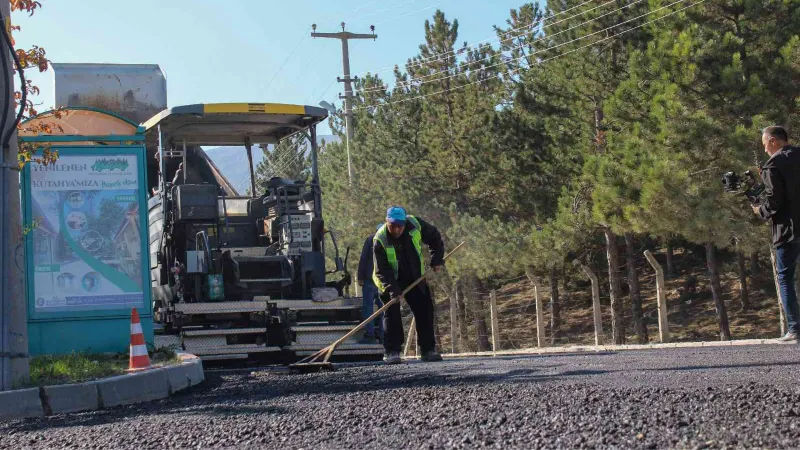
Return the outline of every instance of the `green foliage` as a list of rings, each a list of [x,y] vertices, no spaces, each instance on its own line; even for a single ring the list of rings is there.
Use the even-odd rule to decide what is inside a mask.
[[[768,243],[768,230],[752,214],[743,197],[724,193],[719,178],[724,171],[753,169],[755,161],[766,159],[759,146],[760,128],[776,122],[800,130],[800,1],[758,2],[747,0],[706,1],[669,16],[687,5],[663,1],[617,3],[603,9],[569,0],[542,7],[530,2],[511,12],[505,25],[494,27],[500,42],[495,45],[459,43],[459,22],[439,11],[423,25],[419,52],[394,70],[392,86],[373,74],[356,82],[355,135],[348,145],[356,176],[348,182],[346,142],[327,144],[319,155],[327,226],[338,231],[340,243],[359,251],[364,240],[382,220],[387,207],[396,203],[439,227],[450,247],[465,239],[469,246],[449,264],[449,276],[484,279],[520,275],[527,266],[544,275],[551,269],[572,270],[572,259],[605,257],[604,239],[599,231],[607,227],[618,235],[630,232],[663,240],[675,237],[751,253]],[[342,116],[332,116],[331,127],[344,139]],[[648,16],[619,27],[614,25],[649,12]],[[634,29],[655,17],[658,21]]]
[[[274,177],[284,178],[296,181],[307,182],[310,175],[310,160],[307,141],[304,134],[297,134],[285,139],[271,149],[266,146],[261,146],[265,158],[255,167],[256,185],[259,192],[264,192],[270,179]]]

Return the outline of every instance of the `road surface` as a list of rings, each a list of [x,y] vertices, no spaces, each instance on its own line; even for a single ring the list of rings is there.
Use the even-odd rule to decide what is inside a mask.
[[[720,348],[691,348],[562,355],[524,356],[447,360],[438,364],[414,362],[392,367],[373,365],[350,366],[331,373],[296,375],[267,371],[208,372],[205,384],[159,402],[102,411],[12,422],[0,424],[0,448],[110,448],[151,449],[174,448],[376,449],[389,448],[727,448],[740,447],[800,448],[800,345],[764,345]]]

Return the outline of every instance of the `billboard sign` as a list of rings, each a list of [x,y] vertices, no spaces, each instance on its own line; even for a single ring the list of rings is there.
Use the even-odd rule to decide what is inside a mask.
[[[59,161],[50,165],[31,163],[25,168],[25,216],[31,230],[26,237],[27,249],[29,310],[31,318],[43,318],[116,315],[129,315],[133,306],[145,314],[149,313],[149,264],[146,243],[147,226],[145,205],[144,152],[142,147],[89,148],[59,147]]]

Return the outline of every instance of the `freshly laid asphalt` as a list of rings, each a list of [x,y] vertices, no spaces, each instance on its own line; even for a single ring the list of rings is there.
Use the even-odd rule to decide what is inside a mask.
[[[298,375],[272,370],[207,371],[205,384],[161,401],[92,412],[0,423],[0,449],[45,448],[149,449],[184,448],[366,449],[407,448],[800,448],[800,345],[761,345],[750,346],[454,359],[436,363],[411,362],[391,367],[378,364],[341,366],[336,372]]]

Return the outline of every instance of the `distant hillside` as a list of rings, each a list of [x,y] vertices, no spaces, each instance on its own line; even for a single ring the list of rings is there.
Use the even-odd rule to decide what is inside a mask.
[[[244,146],[223,146],[225,147],[204,148],[204,150],[221,172],[234,186],[239,193],[243,194],[249,186],[249,172],[246,152]],[[336,135],[318,135],[318,141],[321,145],[323,141],[328,143],[341,141]],[[263,160],[264,156],[259,148],[253,148],[253,160],[254,167]]]

